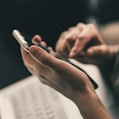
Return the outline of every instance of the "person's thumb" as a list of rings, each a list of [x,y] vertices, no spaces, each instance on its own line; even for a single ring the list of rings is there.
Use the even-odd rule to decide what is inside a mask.
[[[33,58],[38,62],[53,68],[54,67],[55,67],[57,61],[56,58],[49,54],[44,50],[38,46],[34,45],[30,47],[29,50],[30,53]]]
[[[89,48],[88,48],[86,53],[88,57],[95,57],[105,55],[105,51],[102,44],[102,46],[98,45],[100,46],[93,46]]]

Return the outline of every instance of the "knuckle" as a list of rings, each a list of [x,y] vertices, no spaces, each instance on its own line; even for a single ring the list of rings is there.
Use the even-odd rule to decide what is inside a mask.
[[[63,41],[67,41],[68,38],[69,40],[70,34],[68,31],[64,31],[61,36],[60,39]]]
[[[66,38],[65,37],[67,33],[67,31],[66,31],[62,32],[62,34],[60,35],[60,39]]]
[[[89,30],[93,30],[91,31],[97,32],[96,26],[93,24],[89,24],[87,25],[88,29]]]
[[[88,24],[87,26],[90,28],[94,29],[95,27],[95,25],[93,24]]]
[[[72,26],[73,27],[71,27],[67,30],[70,32],[76,28]]]
[[[85,26],[85,24],[81,22],[76,25],[77,28],[81,28]]]
[[[83,41],[83,40],[88,38],[88,36],[86,35],[79,35],[78,40]]]
[[[98,31],[95,25],[93,24],[88,24],[88,30],[91,31],[96,35],[98,32]]]

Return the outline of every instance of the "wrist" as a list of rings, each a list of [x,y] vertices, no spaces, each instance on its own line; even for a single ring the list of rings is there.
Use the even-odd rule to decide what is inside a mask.
[[[89,87],[87,86],[84,91],[77,93],[77,94],[73,99],[73,100],[75,103],[79,108],[84,107],[85,103],[86,105],[87,99],[92,98],[97,100],[97,96],[93,87]]]
[[[80,112],[84,119],[101,119],[105,117],[107,119],[111,119],[111,118],[110,114],[109,114],[100,100],[97,95],[95,91],[96,90],[93,90],[89,88],[89,90],[88,88],[85,94],[80,94],[76,97],[78,98],[74,100],[76,101],[74,101],[78,108]]]

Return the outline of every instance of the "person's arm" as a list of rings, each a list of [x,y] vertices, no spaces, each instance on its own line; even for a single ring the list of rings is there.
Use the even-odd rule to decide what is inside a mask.
[[[99,26],[99,29],[98,27],[100,33],[106,44],[113,45],[119,44],[119,21],[114,22],[110,23],[109,23],[105,25],[101,26]]]
[[[78,98],[76,103],[81,113],[84,118],[85,119],[104,119],[102,118],[108,119],[112,119],[112,118],[104,106],[95,93],[96,92],[93,92],[89,90],[88,93],[84,94]]]
[[[105,117],[107,119],[111,119],[111,117],[107,110],[105,108],[96,94],[96,93],[93,86],[89,80],[86,74],[73,66],[66,62],[56,58],[50,54],[49,54],[41,48],[37,46],[31,46],[29,50],[29,53],[25,52],[22,48],[21,51],[22,57],[25,65],[30,72],[34,75],[36,75],[41,82],[53,88],[58,91],[62,94],[70,99],[76,104],[79,109],[80,112],[84,119],[101,119]],[[39,41],[37,40],[41,38],[35,37],[36,41]]]
[[[96,65],[100,68],[102,69],[106,69],[106,67],[110,65],[110,63],[118,50],[116,45],[107,45],[104,41],[99,33],[99,32],[96,27],[92,24],[86,24],[80,23],[75,26],[70,28],[62,33],[57,42],[56,46],[56,50],[58,53],[67,57],[74,58],[83,63],[90,64],[88,63]]]

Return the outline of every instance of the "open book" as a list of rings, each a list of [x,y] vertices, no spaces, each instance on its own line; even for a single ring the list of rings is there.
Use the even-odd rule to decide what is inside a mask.
[[[26,78],[21,81],[14,84],[2,90],[0,94],[0,105],[1,109],[0,110],[2,119],[82,119],[80,115],[79,111],[74,103],[69,100],[63,96],[53,89],[41,83],[40,82],[35,76],[31,76]]]
[[[56,91],[49,87],[41,83],[40,82],[35,76],[29,76],[14,84],[5,88],[0,91],[0,113],[1,119],[83,119],[81,115],[80,116],[80,112],[75,104],[71,101]],[[112,115],[113,117],[113,119],[118,119],[119,115],[119,107],[115,101],[115,97],[114,97],[113,93],[109,87],[103,79],[103,78],[97,67],[91,65],[77,64],[81,67],[93,78],[98,85],[99,86],[97,90],[96,88],[96,92],[102,102]]]

